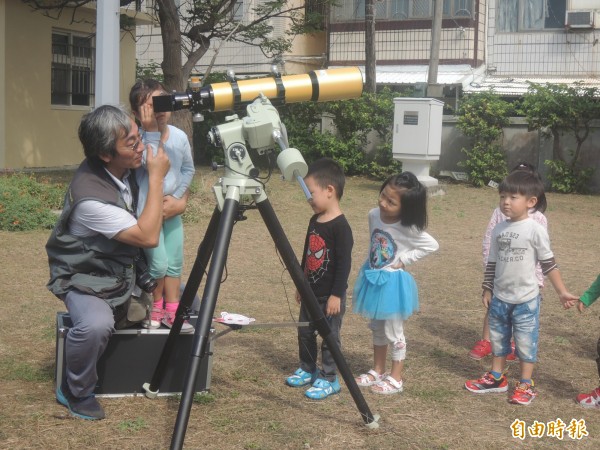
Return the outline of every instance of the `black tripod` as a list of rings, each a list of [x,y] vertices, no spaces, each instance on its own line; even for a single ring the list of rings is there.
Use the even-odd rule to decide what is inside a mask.
[[[226,150],[229,162],[226,175],[214,188],[219,205],[213,213],[182,296],[171,331],[165,345],[151,382],[144,385],[148,398],[156,395],[176,339],[187,316],[209,261],[210,265],[198,315],[189,363],[182,391],[182,395],[171,443],[171,449],[182,449],[192,404],[196,381],[202,360],[206,355],[210,337],[211,326],[234,224],[240,215],[240,195],[252,196],[282,259],[308,311],[319,334],[327,343],[341,375],[359,410],[365,424],[372,429],[377,427],[378,416],[373,416],[348,367],[339,347],[331,335],[331,329],[306,278],[281,225],[264,191],[264,186],[250,175],[254,169],[247,154],[246,149],[239,139],[227,146],[226,129],[221,129],[219,141]],[[294,163],[290,165],[296,174],[298,165]],[[236,164],[236,169],[231,169]]]

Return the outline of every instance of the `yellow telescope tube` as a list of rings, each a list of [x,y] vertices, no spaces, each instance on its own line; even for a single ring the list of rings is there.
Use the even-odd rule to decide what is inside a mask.
[[[252,101],[261,93],[270,99],[278,98],[287,103],[292,103],[306,101],[314,101],[318,102],[356,98],[362,94],[363,82],[362,74],[359,68],[355,67],[327,69],[313,71],[304,74],[265,78],[216,83],[210,85],[213,111],[222,111],[231,110],[241,103],[248,103]]]

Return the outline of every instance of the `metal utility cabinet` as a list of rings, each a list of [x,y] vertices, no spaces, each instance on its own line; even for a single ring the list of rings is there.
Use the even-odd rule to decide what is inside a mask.
[[[431,160],[439,160],[441,149],[443,107],[444,103],[436,99],[424,98],[394,98],[394,107],[393,147],[392,148],[393,158],[401,161],[403,165],[403,170],[413,172],[425,186],[438,185],[437,180],[429,176],[429,166]]]

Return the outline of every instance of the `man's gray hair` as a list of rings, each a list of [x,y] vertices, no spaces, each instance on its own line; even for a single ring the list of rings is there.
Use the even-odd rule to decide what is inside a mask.
[[[78,134],[83,147],[86,158],[99,161],[101,156],[116,156],[116,147],[118,139],[126,136],[130,133],[132,126],[132,118],[128,111],[122,106],[102,105],[83,116],[79,128]]]

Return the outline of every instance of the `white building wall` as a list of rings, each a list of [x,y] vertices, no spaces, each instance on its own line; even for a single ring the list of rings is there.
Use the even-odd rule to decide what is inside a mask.
[[[600,45],[597,45],[597,38],[600,30],[592,28],[574,31],[565,29],[559,29],[532,31],[501,32],[498,27],[498,15],[497,4],[499,0],[490,0],[489,11],[488,36],[488,56],[487,60],[488,68],[492,68],[497,76],[537,76],[550,77],[554,76],[592,78],[600,75]],[[567,9],[575,7],[582,8],[595,4],[596,8],[600,9],[600,0],[586,3],[585,0],[567,2]]]
[[[379,65],[392,64],[427,64],[430,58],[431,44],[431,19],[413,16],[406,17],[402,15],[394,16],[392,12],[398,3],[392,0],[378,0],[377,7],[387,12],[387,16],[376,17],[376,58]],[[443,61],[453,61],[458,64],[471,63],[478,64],[485,59],[484,29],[486,14],[486,0],[468,0],[463,3],[448,0],[443,3],[448,7],[443,16],[443,27],[441,33],[439,58]],[[330,16],[329,59],[331,64],[359,63],[365,60],[365,33],[361,26],[364,21],[360,11],[364,4],[357,0],[340,0],[339,6],[333,9]],[[461,5],[467,6],[468,10],[459,9]]]
[[[269,72],[272,63],[270,58],[265,57],[259,48],[234,42],[228,42],[222,45],[220,40],[212,40],[209,49],[196,65],[193,73],[201,75],[205,73],[212,59],[218,50],[218,54],[211,72],[224,72],[232,68],[237,74],[250,73],[262,73]],[[139,37],[137,43],[137,60],[140,65],[145,66],[154,63],[159,65],[163,59],[162,41],[161,30],[158,24],[153,26],[143,26],[137,27],[137,33]],[[243,20],[248,21],[252,19],[252,10],[259,3],[267,0],[243,0]],[[283,33],[286,27],[281,24],[274,23],[275,33]],[[185,10],[188,0],[181,0],[179,8]],[[144,0],[142,5],[151,6],[152,0]],[[184,62],[188,59],[183,50],[182,57]]]

